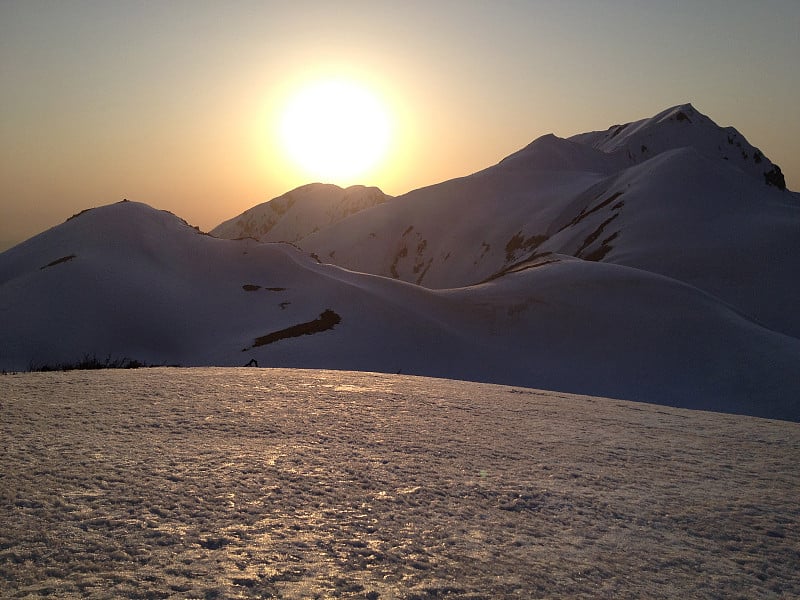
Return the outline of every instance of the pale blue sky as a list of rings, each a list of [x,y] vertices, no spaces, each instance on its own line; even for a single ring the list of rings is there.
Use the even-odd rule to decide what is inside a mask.
[[[689,101],[721,125],[733,125],[785,171],[789,188],[800,188],[800,2],[793,0],[737,1],[533,1],[279,2],[0,0],[0,249],[28,237],[85,208],[130,197],[172,211],[205,229],[301,183],[282,168],[269,126],[279,97],[297,80],[319,74],[352,74],[388,98],[402,126],[392,167],[368,183],[395,194],[487,167],[548,131],[565,136],[650,116],[669,106]]]

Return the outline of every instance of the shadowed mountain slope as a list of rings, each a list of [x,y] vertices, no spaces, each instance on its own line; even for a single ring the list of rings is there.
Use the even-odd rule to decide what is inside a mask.
[[[779,169],[731,128],[720,128],[687,104],[641,121],[567,139],[545,136],[486,170],[390,199],[375,188],[306,185],[216,228],[242,240],[205,236],[172,214],[129,201],[93,209],[0,254],[0,369],[10,370],[127,358],[150,364],[301,367],[404,373],[502,383],[795,420],[800,420],[800,316],[795,308],[800,294],[800,196],[779,186]],[[296,245],[258,241],[283,239]]]
[[[129,201],[90,210],[0,255],[0,311],[5,321],[0,333],[0,370],[75,362],[85,355],[127,357],[150,364],[243,365],[255,359],[259,365],[392,372],[495,382],[798,420],[800,340],[768,330],[698,288],[640,269],[552,254],[481,285],[440,291],[318,263],[290,245],[218,239],[198,232],[171,214]]]
[[[474,285],[554,252],[586,260],[626,265],[675,278],[706,291],[767,326],[796,337],[800,336],[800,311],[791,309],[800,297],[800,280],[793,276],[800,268],[800,195],[782,188],[776,174],[781,171],[759,150],[753,147],[733,128],[721,128],[688,104],[669,109],[650,119],[566,139],[546,135],[496,165],[472,175],[417,190],[346,219],[296,242],[325,262],[439,289]]]

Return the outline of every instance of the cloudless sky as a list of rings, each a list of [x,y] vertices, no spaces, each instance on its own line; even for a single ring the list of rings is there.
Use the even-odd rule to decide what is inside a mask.
[[[668,106],[689,102],[722,126],[733,125],[783,169],[790,189],[800,187],[800,1],[796,0],[604,0],[537,0],[269,1],[0,0],[0,250],[58,223],[82,209],[128,198],[171,211],[206,230],[250,207],[305,183],[292,169],[275,140],[276,115],[289,92],[301,82],[338,74],[357,79],[384,99],[397,124],[393,147],[383,168],[365,182],[394,195],[483,169],[549,131],[563,137],[655,115]]]

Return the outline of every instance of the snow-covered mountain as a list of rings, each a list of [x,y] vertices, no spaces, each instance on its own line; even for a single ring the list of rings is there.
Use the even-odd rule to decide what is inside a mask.
[[[474,174],[410,192],[386,204],[366,210],[298,241],[299,246],[326,261],[351,269],[399,279],[437,289],[473,285],[555,254],[633,267],[671,277],[704,290],[770,327],[800,337],[800,312],[793,309],[800,297],[800,280],[791,274],[800,272],[800,197],[785,189],[780,169],[732,127],[722,128],[687,104],[668,109],[649,119],[564,139],[548,134],[494,166]]]
[[[650,118],[622,125],[616,125],[606,130],[575,135],[568,139],[582,145],[597,149],[608,155],[625,157],[630,164],[639,164],[663,152],[680,148],[692,148],[706,158],[713,160],[723,160],[739,169],[780,189],[785,189],[785,182],[780,168],[763,155],[760,149],[754,147],[733,127],[720,127],[709,118],[698,111],[690,103],[670,108]]]
[[[249,237],[262,241],[277,241],[294,242],[362,210],[385,202],[391,198],[375,187],[352,186],[345,189],[331,184],[314,183],[299,187],[279,197],[258,205],[219,225],[210,232],[214,236],[227,239],[236,239]]]
[[[705,138],[723,131],[684,105],[640,125],[564,140],[547,135],[491,168],[371,206],[302,238],[309,224],[328,209],[300,212],[305,200],[297,199],[273,225],[298,237],[303,250],[291,245],[205,236],[174,215],[129,201],[88,210],[0,255],[0,371],[79,361],[85,356],[129,358],[151,364],[279,366],[397,372],[518,385],[800,421],[800,322],[796,313],[800,208],[799,195],[774,186],[775,167],[761,154],[759,167],[715,155]],[[628,151],[644,138],[659,153],[647,158]],[[329,199],[339,192],[313,185],[303,193]]]
[[[538,387],[800,420],[799,340],[764,328],[709,294],[675,280],[639,269],[555,255],[480,285],[450,290],[434,290],[319,263],[290,245],[218,239],[198,232],[173,215],[131,201],[90,210],[0,255],[0,369],[78,361],[85,355],[128,357],[151,364],[242,365],[254,359],[262,366],[320,367],[419,374]]]

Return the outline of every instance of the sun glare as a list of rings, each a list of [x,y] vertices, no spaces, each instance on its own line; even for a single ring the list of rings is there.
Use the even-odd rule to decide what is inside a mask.
[[[391,121],[385,106],[378,97],[365,87],[355,82],[344,80],[324,80],[307,85],[291,96],[284,109],[279,124],[279,132],[281,143],[289,157],[308,177],[332,183],[348,184],[376,169],[385,157],[391,140]]]

